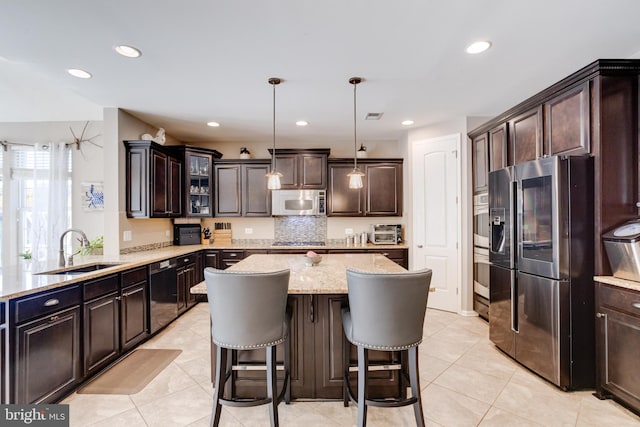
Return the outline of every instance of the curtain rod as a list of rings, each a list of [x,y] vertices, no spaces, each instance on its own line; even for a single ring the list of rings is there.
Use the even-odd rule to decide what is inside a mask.
[[[8,147],[13,145],[14,146],[21,146],[34,147],[39,143],[25,143],[15,142],[4,140],[0,140],[0,144],[3,148],[4,151],[7,151]],[[74,141],[72,142],[64,142],[66,147],[76,144],[76,148],[79,149],[80,141]],[[42,146],[46,151],[51,143],[41,143]]]

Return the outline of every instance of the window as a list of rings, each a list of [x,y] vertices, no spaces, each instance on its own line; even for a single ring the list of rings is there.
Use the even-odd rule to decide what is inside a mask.
[[[4,256],[17,257],[21,254],[30,253],[34,259],[43,260],[55,256],[57,249],[56,237],[71,224],[71,196],[72,170],[71,150],[62,145],[57,146],[52,144],[35,147],[12,146],[1,154],[10,159],[3,159],[4,174],[0,176],[0,198],[6,200],[5,211],[0,211],[2,241],[8,240],[9,245],[3,244],[3,264],[8,261]]]

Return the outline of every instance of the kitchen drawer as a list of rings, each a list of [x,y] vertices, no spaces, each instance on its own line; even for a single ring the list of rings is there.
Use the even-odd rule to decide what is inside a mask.
[[[75,305],[79,305],[82,301],[82,296],[80,287],[76,285],[49,292],[44,292],[39,294],[15,301],[15,307],[14,311],[15,321],[18,324],[33,318],[52,313]]]
[[[627,313],[633,316],[640,317],[640,292],[633,291],[618,287],[612,286],[601,285],[599,291],[599,305],[609,307],[622,312]]]
[[[118,275],[110,275],[112,276],[103,277],[83,283],[83,297],[84,301],[92,300],[93,299],[107,294],[118,290]]]
[[[196,261],[197,255],[195,254],[188,254],[190,255],[185,255],[178,257],[175,258],[177,262],[177,268],[191,264],[195,263]]]
[[[143,266],[135,269],[124,272],[121,275],[121,282],[122,288],[125,288],[143,281],[147,280],[147,267]]]

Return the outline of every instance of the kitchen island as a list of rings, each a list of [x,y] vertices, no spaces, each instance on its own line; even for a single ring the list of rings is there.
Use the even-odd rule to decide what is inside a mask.
[[[346,268],[352,268],[372,272],[385,273],[404,272],[403,268],[382,255],[376,254],[326,254],[318,266],[306,266],[303,255],[280,255],[261,254],[249,256],[228,269],[232,271],[256,271],[260,272],[290,269],[289,296],[288,304],[292,312],[291,335],[291,394],[293,399],[342,399],[343,370],[342,353],[344,344],[340,308],[348,302],[347,293]],[[381,370],[370,374],[371,396],[401,396],[405,392],[401,387],[396,370]],[[252,397],[264,394],[265,388],[264,371],[246,370],[233,371],[237,374],[235,397]],[[370,360],[391,365],[402,363],[400,352],[380,352],[370,351]],[[243,363],[264,364],[264,350],[240,352],[239,360]],[[207,293],[204,282],[192,288],[192,293]],[[282,348],[278,348],[278,360],[282,361],[284,353]],[[353,361],[357,360],[355,346],[351,352]],[[215,358],[211,357],[212,372],[215,372]],[[212,343],[212,356],[216,349]]]

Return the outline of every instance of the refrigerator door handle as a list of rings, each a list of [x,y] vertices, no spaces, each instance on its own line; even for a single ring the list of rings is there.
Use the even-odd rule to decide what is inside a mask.
[[[512,275],[511,285],[510,283],[511,291],[511,329],[514,333],[518,333],[517,316],[517,305],[518,297],[516,293],[516,284],[514,279]]]

